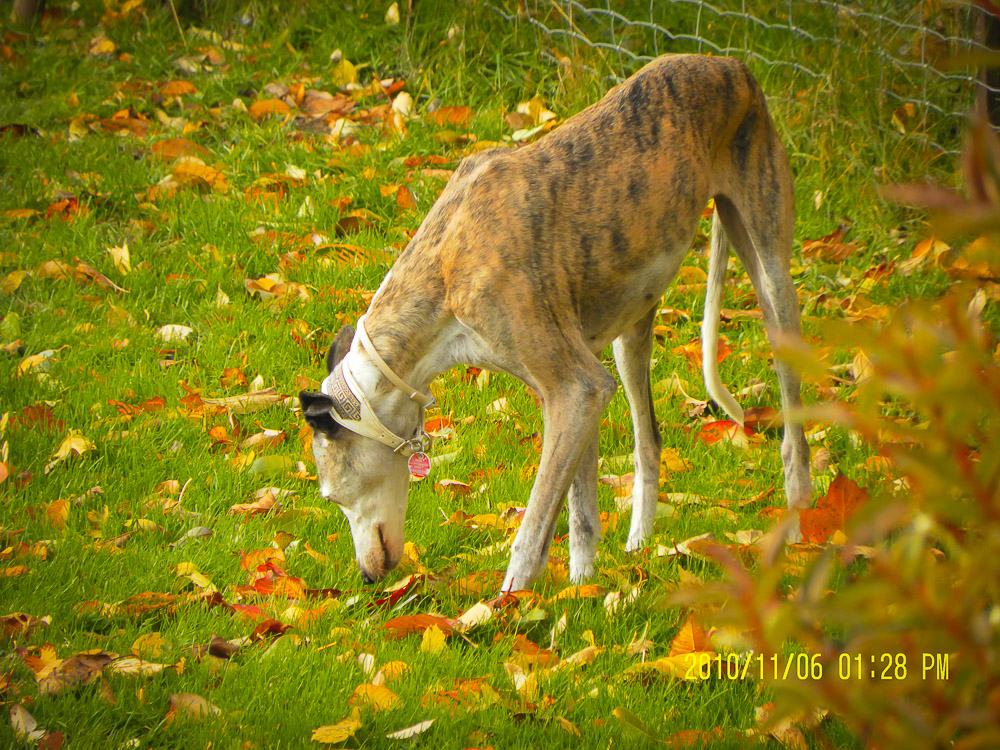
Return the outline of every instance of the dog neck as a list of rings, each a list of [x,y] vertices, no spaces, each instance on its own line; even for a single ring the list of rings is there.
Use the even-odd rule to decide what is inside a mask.
[[[395,375],[420,392],[426,393],[430,383],[437,375],[458,363],[453,346],[460,324],[443,310],[439,297],[436,301],[425,279],[416,284],[410,277],[404,291],[394,280],[391,271],[374,297],[365,316],[365,327],[375,350]],[[408,435],[414,431],[420,412],[419,405],[390,381],[376,365],[372,356],[356,334],[347,356],[350,370],[378,416],[391,429],[402,435]]]

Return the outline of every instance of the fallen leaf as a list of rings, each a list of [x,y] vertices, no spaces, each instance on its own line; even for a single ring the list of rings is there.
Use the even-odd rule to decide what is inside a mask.
[[[839,472],[831,483],[826,494],[818,500],[815,508],[799,510],[800,526],[804,542],[825,543],[837,531],[844,531],[848,521],[868,499],[868,491]]]
[[[187,326],[175,324],[168,324],[157,329],[154,335],[162,342],[167,343],[180,342],[186,340],[189,335],[193,332],[193,329]]]
[[[166,650],[170,649],[170,644],[163,638],[159,632],[151,632],[138,637],[133,643],[130,649],[131,653],[136,656],[145,656],[151,658],[157,658]]]
[[[430,626],[424,631],[420,647],[421,652],[433,654],[439,654],[447,648],[446,635],[436,624]]]
[[[10,721],[15,735],[20,741],[33,743],[37,742],[46,735],[46,731],[37,729],[37,723],[30,713],[22,705],[15,703],[10,710]]]
[[[613,715],[619,720],[620,724],[627,734],[640,737],[645,740],[660,743],[659,737],[644,723],[635,715],[623,707],[618,707],[613,710]]]
[[[204,698],[195,694],[184,693],[180,694],[171,694],[169,700],[169,709],[164,720],[168,723],[177,718],[202,719],[210,715],[218,715],[222,713],[220,709],[209,702]]]
[[[714,652],[702,627],[691,613],[671,643],[669,656],[702,652]]]
[[[277,114],[288,114],[292,109],[283,101],[279,99],[265,99],[259,100],[250,105],[248,112],[252,119],[259,121],[270,115]]]
[[[432,627],[437,627],[443,634],[450,634],[455,628],[450,620],[439,616],[426,614],[416,614],[414,615],[405,615],[393,618],[384,623],[382,628],[389,631],[393,637],[402,637],[410,633],[423,632]]]
[[[311,740],[323,744],[335,744],[343,742],[353,736],[362,725],[360,721],[352,716],[344,719],[332,725],[325,725],[313,730]]]
[[[31,632],[40,627],[45,627],[51,624],[51,617],[47,616],[39,618],[25,613],[13,613],[0,616],[0,633],[3,637],[16,638],[29,635]]]
[[[94,450],[95,446],[91,441],[78,431],[71,429],[67,435],[62,441],[51,459],[44,467],[44,473],[47,474],[60,463],[65,461],[73,456],[79,456],[89,451]]]
[[[435,720],[429,719],[385,735],[387,739],[398,739],[403,740],[410,739],[424,732],[432,726]]]
[[[376,711],[387,710],[397,705],[399,701],[398,696],[386,687],[366,683],[356,687],[349,700],[349,704],[361,707],[369,707]]]

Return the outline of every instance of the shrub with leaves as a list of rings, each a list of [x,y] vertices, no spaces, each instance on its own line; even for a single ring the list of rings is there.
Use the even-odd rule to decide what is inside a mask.
[[[884,477],[831,546],[817,547],[800,576],[790,563],[797,550],[779,543],[783,524],[773,531],[753,572],[727,550],[717,547],[712,554],[727,570],[727,581],[702,590],[695,598],[721,604],[719,621],[744,629],[777,699],[769,726],[787,717],[815,716],[822,708],[843,719],[870,747],[1000,747],[1000,470],[1000,345],[987,320],[1000,295],[1000,139],[983,125],[971,132],[962,162],[970,197],[931,187],[901,186],[887,191],[892,198],[932,210],[935,226],[964,237],[965,250],[955,252],[942,242],[922,242],[911,261],[937,263],[954,281],[941,298],[913,301],[898,310],[880,331],[858,323],[830,329],[829,338],[861,348],[870,364],[856,369],[857,389],[853,402],[815,407],[811,416],[845,428],[877,449]],[[797,644],[810,654],[808,674],[797,668],[788,644]],[[806,357],[791,355],[807,367]],[[855,485],[837,490],[859,492]]]

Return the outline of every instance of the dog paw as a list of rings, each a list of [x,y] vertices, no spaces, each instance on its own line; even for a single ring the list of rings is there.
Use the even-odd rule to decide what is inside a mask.
[[[593,577],[594,573],[594,566],[592,562],[575,565],[571,559],[570,564],[569,579],[571,584],[577,585],[585,582]]]
[[[797,544],[802,542],[802,536],[798,521],[796,518],[794,525],[790,526],[786,534],[786,543],[791,544]]]
[[[625,552],[634,552],[644,548],[646,540],[646,536],[636,537],[630,536],[627,541],[625,547]]]

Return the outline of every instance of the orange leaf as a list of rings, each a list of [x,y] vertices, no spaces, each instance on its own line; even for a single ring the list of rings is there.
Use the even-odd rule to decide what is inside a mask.
[[[808,542],[823,543],[836,531],[843,531],[847,522],[868,499],[868,491],[839,472],[830,485],[827,494],[818,500],[816,507],[799,511],[801,529],[803,540]]]
[[[746,444],[746,437],[737,424],[731,420],[720,420],[704,424],[698,434],[700,438],[709,445],[722,441],[732,442],[736,444]]]
[[[429,115],[429,119],[436,124],[441,125],[455,125],[466,126],[470,123],[473,113],[472,109],[468,106],[446,106],[439,108]]]
[[[173,169],[173,178],[178,182],[199,187],[207,187],[214,191],[223,193],[228,191],[228,185],[222,172],[212,167],[192,161],[179,162]]]
[[[586,585],[571,586],[564,589],[559,592],[553,597],[553,601],[561,599],[570,599],[593,598],[599,596],[602,592],[602,586],[595,584],[584,584]]]
[[[678,634],[673,640],[668,655],[672,656],[700,652],[712,652],[713,650],[703,629],[692,614],[688,618]]]
[[[206,149],[186,138],[175,138],[158,141],[151,146],[152,153],[157,157],[166,161],[172,160],[184,156],[198,156],[203,157],[208,155],[209,153]]]
[[[676,355],[685,357],[693,368],[700,370],[702,366],[702,343],[700,339],[696,339],[683,346],[672,348],[672,353]],[[723,338],[719,339],[717,347],[717,354],[716,360],[719,364],[726,359],[731,353],[731,349]]]
[[[402,637],[411,633],[422,632],[435,625],[446,634],[450,634],[454,629],[452,622],[444,617],[426,614],[417,614],[415,615],[406,615],[393,618],[383,624],[383,629],[390,630],[393,637]]]
[[[254,102],[248,109],[251,118],[258,121],[271,114],[286,114],[290,112],[290,107],[283,101],[276,99],[267,99]]]
[[[46,515],[50,523],[57,529],[64,529],[68,518],[69,506],[69,499],[63,498],[53,502],[46,507]]]
[[[197,93],[197,89],[191,82],[184,80],[173,80],[163,84],[160,88],[160,93],[166,97],[179,96]]]
[[[399,207],[405,209],[415,210],[417,206],[415,198],[409,187],[403,185],[398,188],[396,192],[396,202]]]

